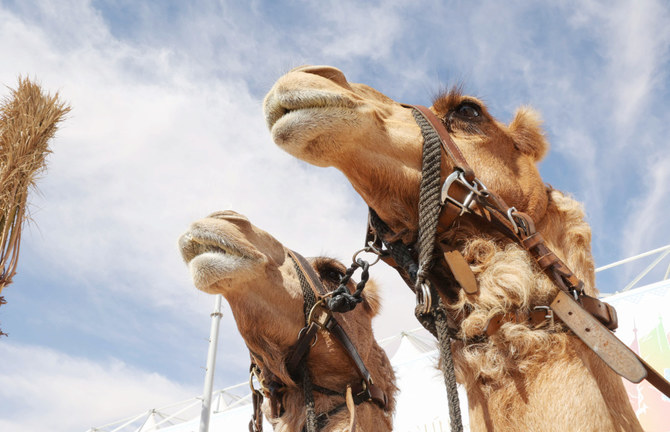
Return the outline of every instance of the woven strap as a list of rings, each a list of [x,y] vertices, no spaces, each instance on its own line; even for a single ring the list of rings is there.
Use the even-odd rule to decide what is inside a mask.
[[[439,215],[441,211],[440,193],[441,185],[440,179],[441,169],[441,148],[446,146],[444,138],[439,135],[426,118],[425,107],[415,107],[412,112],[417,123],[420,127],[424,138],[422,168],[422,175],[419,194],[419,227],[418,242],[419,268],[415,288],[418,293],[421,285],[426,283],[433,261]],[[446,313],[434,289],[430,287],[431,296],[436,298],[434,304],[429,313],[433,316],[437,333],[442,361],[441,366],[446,386],[450,419],[450,427],[452,432],[459,432],[463,430],[459,399],[451,350],[451,337],[449,336]],[[471,172],[460,152],[451,142],[452,146],[459,158],[463,169],[467,168]],[[418,315],[422,315],[421,311],[417,308]]]

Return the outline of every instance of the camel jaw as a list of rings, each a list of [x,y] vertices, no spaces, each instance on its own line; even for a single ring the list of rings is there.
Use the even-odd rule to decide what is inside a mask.
[[[256,264],[260,262],[259,256],[219,234],[200,229],[193,229],[180,237],[179,244],[183,259],[188,265],[194,284],[199,290],[209,293],[219,293],[217,287],[221,282],[239,279],[252,272]]]

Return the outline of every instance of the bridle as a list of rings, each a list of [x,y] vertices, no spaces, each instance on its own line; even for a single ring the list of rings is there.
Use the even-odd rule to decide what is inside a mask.
[[[336,290],[328,292],[315,271],[307,260],[297,252],[288,249],[288,255],[292,260],[299,279],[304,300],[303,307],[305,326],[300,330],[297,341],[291,348],[285,363],[286,368],[291,378],[297,383],[302,384],[306,408],[306,423],[303,431],[310,432],[322,429],[327,423],[329,418],[347,407],[350,413],[350,427],[353,432],[355,428],[355,415],[354,406],[368,401],[386,411],[389,407],[387,396],[381,388],[376,385],[353,343],[334,315],[333,311],[345,311],[353,309],[362,299],[361,294],[367,278],[368,263],[354,256],[354,263],[345,276]],[[317,341],[318,331],[326,331],[336,340],[347,355],[359,379],[347,385],[344,391],[334,390],[312,384],[306,362],[310,349]],[[272,418],[279,418],[285,413],[283,399],[287,386],[263,365],[262,357],[250,350],[251,363],[250,370],[250,384],[252,391],[253,415],[249,427],[250,432],[262,432],[262,417],[261,408],[263,397],[268,397]],[[329,411],[317,415],[314,411],[314,402],[313,392],[342,397],[346,400]],[[351,294],[346,286],[352,273],[361,266],[364,274],[355,292]],[[255,388],[253,382],[254,378],[259,382],[260,389]],[[348,300],[349,308],[341,306]]]
[[[438,339],[443,358],[445,379],[450,400],[450,416],[452,420],[452,430],[462,430],[456,397],[456,406],[452,407],[455,390],[455,380],[447,377],[448,373],[454,374],[451,363],[450,340],[457,335],[457,319],[448,315],[444,306],[457,298],[461,289],[471,295],[479,292],[475,276],[460,251],[449,245],[446,233],[462,217],[467,216],[497,231],[521,246],[531,255],[537,264],[560,290],[550,305],[541,305],[532,310],[500,314],[494,317],[484,329],[479,341],[491,336],[506,322],[527,323],[534,327],[548,321],[560,320],[605,362],[614,371],[633,382],[639,382],[645,378],[663,393],[670,396],[670,383],[611,333],[618,326],[616,311],[612,306],[586,294],[583,282],[550,249],[529,215],[507,205],[503,199],[481,182],[451,138],[443,122],[429,109],[422,106],[402,105],[410,108],[424,138],[422,172],[419,200],[419,226],[417,243],[410,245],[402,243],[372,208],[369,214],[366,247],[379,254],[381,259],[396,269],[417,297],[416,317]],[[451,163],[453,171],[441,179],[442,163]]]

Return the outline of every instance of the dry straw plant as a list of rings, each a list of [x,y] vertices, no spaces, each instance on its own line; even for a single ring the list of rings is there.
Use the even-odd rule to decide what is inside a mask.
[[[0,285],[0,292],[11,283],[17,267],[22,227],[28,216],[27,201],[29,189],[34,188],[36,180],[46,167],[46,158],[50,151],[48,144],[56,132],[58,124],[69,111],[70,107],[60,101],[58,95],[45,94],[38,85],[25,78],[19,78],[18,88],[10,90],[11,94],[0,103]],[[0,296],[0,305],[6,302]]]

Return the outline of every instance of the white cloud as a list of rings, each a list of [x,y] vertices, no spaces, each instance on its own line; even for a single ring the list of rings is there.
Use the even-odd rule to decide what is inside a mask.
[[[630,251],[631,255],[669,244],[670,230],[667,223],[670,210],[666,199],[670,193],[670,157],[666,154],[658,154],[654,157],[650,157],[647,162],[648,169],[644,178],[644,193],[635,202],[631,210],[627,225],[629,229],[623,238],[625,248]]]
[[[19,73],[35,77],[50,91],[58,90],[74,107],[53,144],[49,170],[40,185],[42,197],[33,196],[34,225],[26,231],[19,272],[43,270],[55,293],[46,302],[65,294],[63,302],[42,311],[46,324],[98,336],[104,341],[141,347],[147,334],[128,330],[151,327],[156,345],[192,349],[196,343],[170,340],[177,330],[193,330],[197,318],[210,314],[212,298],[195,292],[175,241],[193,220],[227,207],[246,214],[254,223],[305,255],[330,254],[347,262],[363,242],[367,209],[342,175],[333,169],[312,168],[274,147],[260,111],[262,94],[283,71],[302,62],[334,61],[352,80],[371,84],[391,96],[412,98],[406,102],[426,104],[439,86],[463,79],[465,88],[489,100],[502,120],[523,102],[539,107],[554,138],[551,163],[559,160],[581,175],[577,179],[554,167],[556,180],[576,187],[570,191],[588,200],[587,207],[601,233],[611,231],[606,218],[614,200],[639,200],[637,206],[613,210],[635,232],[621,242],[623,248],[647,248],[669,231],[661,224],[670,209],[655,188],[670,183],[666,167],[670,163],[661,151],[649,171],[646,196],[618,188],[629,173],[619,168],[627,163],[639,172],[650,162],[611,149],[623,147],[628,136],[647,148],[665,148],[668,112],[659,107],[655,124],[647,121],[649,99],[661,104],[655,88],[666,81],[669,50],[668,8],[662,2],[574,3],[557,10],[556,20],[536,20],[535,9],[529,5],[488,3],[457,8],[433,2],[425,13],[419,4],[336,2],[318,10],[302,3],[287,5],[310,15],[282,16],[269,23],[262,10],[270,5],[256,2],[250,11],[234,2],[201,2],[180,11],[179,18],[166,20],[159,5],[130,7],[135,22],[114,22],[94,9],[90,1],[16,2],[12,10],[0,6],[0,83],[13,87]],[[418,325],[413,317],[414,298],[397,275],[380,263],[371,274],[381,282],[384,310],[374,324],[378,338]],[[227,345],[219,356],[223,376],[245,367],[244,348],[230,315],[225,313],[221,331]],[[94,362],[35,347],[8,345],[13,353],[9,364],[18,366],[24,356],[37,352],[56,363],[78,364],[92,376],[102,368]],[[170,388],[171,384],[123,363],[111,361],[105,365],[154,387]],[[4,368],[2,378],[22,387],[12,394],[27,395],[15,404],[21,411],[33,407],[26,396],[38,391],[19,379],[19,369]],[[137,402],[119,407],[118,417],[138,411]],[[90,422],[98,424],[118,414],[102,410]],[[20,274],[13,289],[34,292]],[[71,384],[64,376],[50,387],[56,393]],[[86,393],[78,390],[65,398],[74,406]],[[9,417],[14,424],[0,423],[0,430],[18,429],[19,417]],[[116,382],[120,397],[122,387],[135,385],[124,379]],[[563,28],[560,19],[570,18],[572,29]],[[81,319],[103,310],[101,319]],[[38,428],[28,417],[25,431]],[[284,22],[301,24],[281,29]],[[72,313],[62,314],[62,304]]]
[[[72,357],[57,351],[29,345],[17,344],[4,340],[0,346],[0,356],[3,360],[3,366],[0,370],[0,399],[4,401],[0,407],[0,430],[16,432],[69,431],[84,430],[108,421],[112,421],[153,408],[193,397],[200,389],[182,385],[157,374],[135,368],[117,359],[95,362],[82,358]]]
[[[670,59],[670,28],[667,24],[670,20],[670,11],[666,2],[657,0],[631,1],[626,0],[605,3],[599,1],[579,2],[580,8],[575,8],[571,21],[577,26],[590,28],[600,43],[601,52],[607,63],[602,89],[604,97],[612,102],[615,116],[613,124],[617,131],[615,143],[621,148],[627,145],[634,136],[639,123],[648,113],[649,99],[654,97],[654,91],[667,80],[667,63]]]

